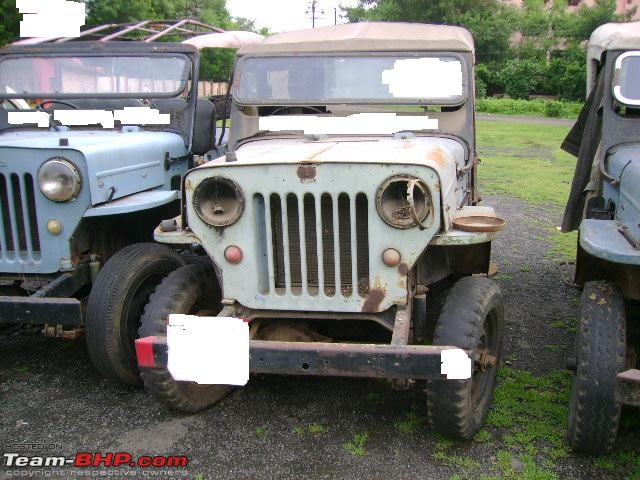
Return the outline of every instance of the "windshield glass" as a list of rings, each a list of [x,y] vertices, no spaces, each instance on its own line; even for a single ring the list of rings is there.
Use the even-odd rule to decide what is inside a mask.
[[[617,100],[628,105],[640,105],[640,50],[633,52],[628,52],[621,55],[617,58],[615,66],[616,70],[616,74],[614,82],[614,94]]]
[[[91,97],[100,96],[113,98],[124,97],[167,97],[179,95],[185,88],[188,74],[186,56],[156,56],[152,57],[134,56],[66,56],[62,57],[38,56],[11,57],[0,60],[0,87],[6,87],[6,91],[15,91],[23,98],[52,97],[60,96]]]
[[[239,68],[239,80],[234,93],[237,101],[242,104],[269,104],[273,105],[302,103],[319,105],[336,103],[425,103],[455,105],[463,102],[466,88],[461,58],[451,56],[404,56],[396,55],[374,56],[307,56],[267,57],[250,57],[243,60]]]

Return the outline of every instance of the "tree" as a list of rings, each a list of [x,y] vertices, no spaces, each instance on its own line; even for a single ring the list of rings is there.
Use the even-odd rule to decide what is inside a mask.
[[[476,44],[476,54],[479,61],[504,60],[509,57],[509,41],[516,12],[515,8],[499,0],[360,0],[358,6],[345,9],[347,17],[350,21],[401,21],[456,25],[465,27],[470,30],[474,37]]]
[[[0,22],[0,46],[14,41],[19,38],[19,25],[21,17],[16,7],[15,0],[0,0],[0,18],[2,18],[2,22]]]

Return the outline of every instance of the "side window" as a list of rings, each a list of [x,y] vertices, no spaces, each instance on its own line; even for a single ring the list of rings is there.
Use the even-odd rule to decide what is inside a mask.
[[[3,108],[8,111],[11,110],[16,110],[17,108],[13,103],[8,100],[4,100],[2,104]]]

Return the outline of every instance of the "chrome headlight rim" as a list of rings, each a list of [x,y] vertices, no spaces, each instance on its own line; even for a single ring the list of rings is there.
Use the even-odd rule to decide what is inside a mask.
[[[422,230],[429,228],[433,223],[434,219],[433,206],[433,197],[431,191],[425,181],[415,175],[407,174],[397,174],[389,177],[383,181],[377,189],[375,198],[376,206],[379,215],[385,223],[394,228],[405,230],[417,227]],[[395,205],[389,205],[390,200],[394,200]],[[404,201],[399,200],[401,194]]]
[[[37,176],[39,189],[46,198],[57,203],[65,203],[75,200],[81,189],[82,185],[82,177],[79,169],[75,164],[65,157],[52,157],[46,161],[40,166]],[[60,182],[60,177],[66,173],[66,185]],[[46,182],[52,182],[58,184],[53,187],[48,187]],[[52,168],[64,169],[57,172],[52,172]],[[53,174],[53,178],[47,177],[47,174]],[[66,172],[62,171],[66,168]],[[57,187],[57,191],[53,190]]]
[[[222,228],[230,226],[237,222],[243,214],[245,205],[245,200],[243,192],[236,182],[224,176],[214,176],[203,179],[195,188],[192,199],[192,206],[198,217],[207,225],[218,228]]]

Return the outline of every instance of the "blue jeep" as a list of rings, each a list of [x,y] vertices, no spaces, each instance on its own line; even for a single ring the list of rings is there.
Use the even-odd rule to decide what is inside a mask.
[[[575,373],[570,405],[569,424],[569,440],[576,450],[592,454],[602,454],[611,450],[615,441],[622,404],[640,406],[640,372],[637,368],[638,324],[634,315],[640,296],[640,21],[623,24],[606,24],[595,30],[589,42],[587,67],[589,96],[576,124],[563,143],[563,148],[578,157],[573,183],[563,222],[563,231],[579,229],[579,241],[576,265],[576,283],[584,286],[579,309],[579,327],[576,338],[575,357],[570,358],[568,364]]]
[[[153,229],[161,220],[178,215],[181,177],[198,159],[214,149],[216,117],[212,102],[197,97],[199,58],[197,47],[179,42],[153,42],[165,32],[187,36],[203,33],[186,29],[194,22],[182,21],[173,23],[125,25],[98,27],[83,33],[79,39],[25,40],[0,50],[0,303],[0,323],[43,324],[45,334],[71,339],[86,330],[87,346],[94,362],[102,374],[130,385],[139,382],[133,342],[137,335],[138,319],[151,292],[165,275],[185,263],[185,255],[153,241]],[[146,36],[125,42],[126,35],[140,27]],[[30,101],[31,110],[12,108]]]

